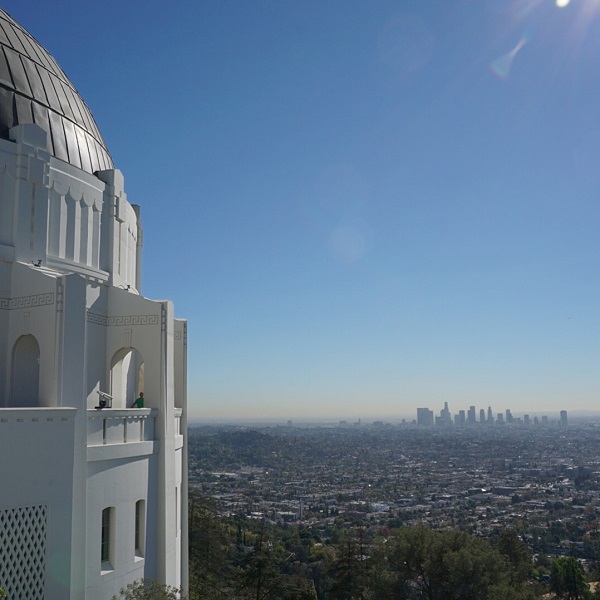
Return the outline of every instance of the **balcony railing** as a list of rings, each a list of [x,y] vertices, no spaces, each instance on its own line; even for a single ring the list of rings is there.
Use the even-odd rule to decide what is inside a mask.
[[[183,412],[181,408],[175,408],[174,412],[175,416],[175,435],[178,436],[182,435],[181,430],[181,418],[182,412]]]
[[[145,408],[146,409],[114,409],[88,410],[88,424],[87,428],[88,436],[88,446],[97,446],[150,441],[154,441],[154,421],[157,410]]]

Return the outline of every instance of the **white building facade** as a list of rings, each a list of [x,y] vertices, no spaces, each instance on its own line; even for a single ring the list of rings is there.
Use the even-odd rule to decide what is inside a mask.
[[[7,590],[9,600],[108,600],[129,582],[148,577],[170,585],[187,587],[187,493],[186,322],[175,318],[171,301],[152,301],[140,295],[142,232],[139,207],[128,202],[122,174],[114,167],[91,113],[51,55],[6,13],[0,9],[0,588]],[[144,408],[131,408],[139,393],[144,392]]]

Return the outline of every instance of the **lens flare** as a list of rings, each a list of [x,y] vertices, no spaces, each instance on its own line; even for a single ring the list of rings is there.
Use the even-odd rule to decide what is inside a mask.
[[[367,241],[365,232],[355,225],[341,225],[332,232],[329,241],[329,246],[332,254],[343,262],[351,263],[358,260],[365,254],[367,246]]]
[[[512,50],[493,61],[490,65],[492,72],[498,77],[505,80],[509,74],[516,56],[527,42],[527,41],[523,36]]]

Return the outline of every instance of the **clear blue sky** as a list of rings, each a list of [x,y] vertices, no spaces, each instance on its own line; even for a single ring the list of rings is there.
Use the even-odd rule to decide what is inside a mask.
[[[453,413],[472,405],[514,412],[598,409],[600,382],[600,0],[524,0],[283,1],[265,0],[90,1],[6,0],[2,6],[50,50],[92,109],[117,166],[124,172],[130,201],[141,204],[145,231],[143,293],[152,298],[173,298],[178,316],[189,318],[189,406],[197,418],[346,418],[414,415],[417,405],[438,409],[447,400]]]

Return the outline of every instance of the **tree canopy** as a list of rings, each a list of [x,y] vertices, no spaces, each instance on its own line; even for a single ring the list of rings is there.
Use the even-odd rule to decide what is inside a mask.
[[[564,598],[568,600],[584,600],[592,597],[585,579],[583,571],[577,560],[573,557],[562,557],[553,561],[550,576],[551,590],[556,594],[558,598]]]
[[[488,542],[457,530],[434,531],[424,526],[399,528],[380,544],[374,558],[378,563],[372,567],[373,586],[378,598],[388,598],[392,600],[417,599],[438,600],[479,600],[483,598],[527,598],[531,596],[520,585],[521,575],[513,573],[511,560]]]
[[[156,581],[149,579],[142,579],[132,583],[121,589],[118,596],[113,596],[113,600],[187,600],[187,596],[184,595],[181,589],[161,584]]]

